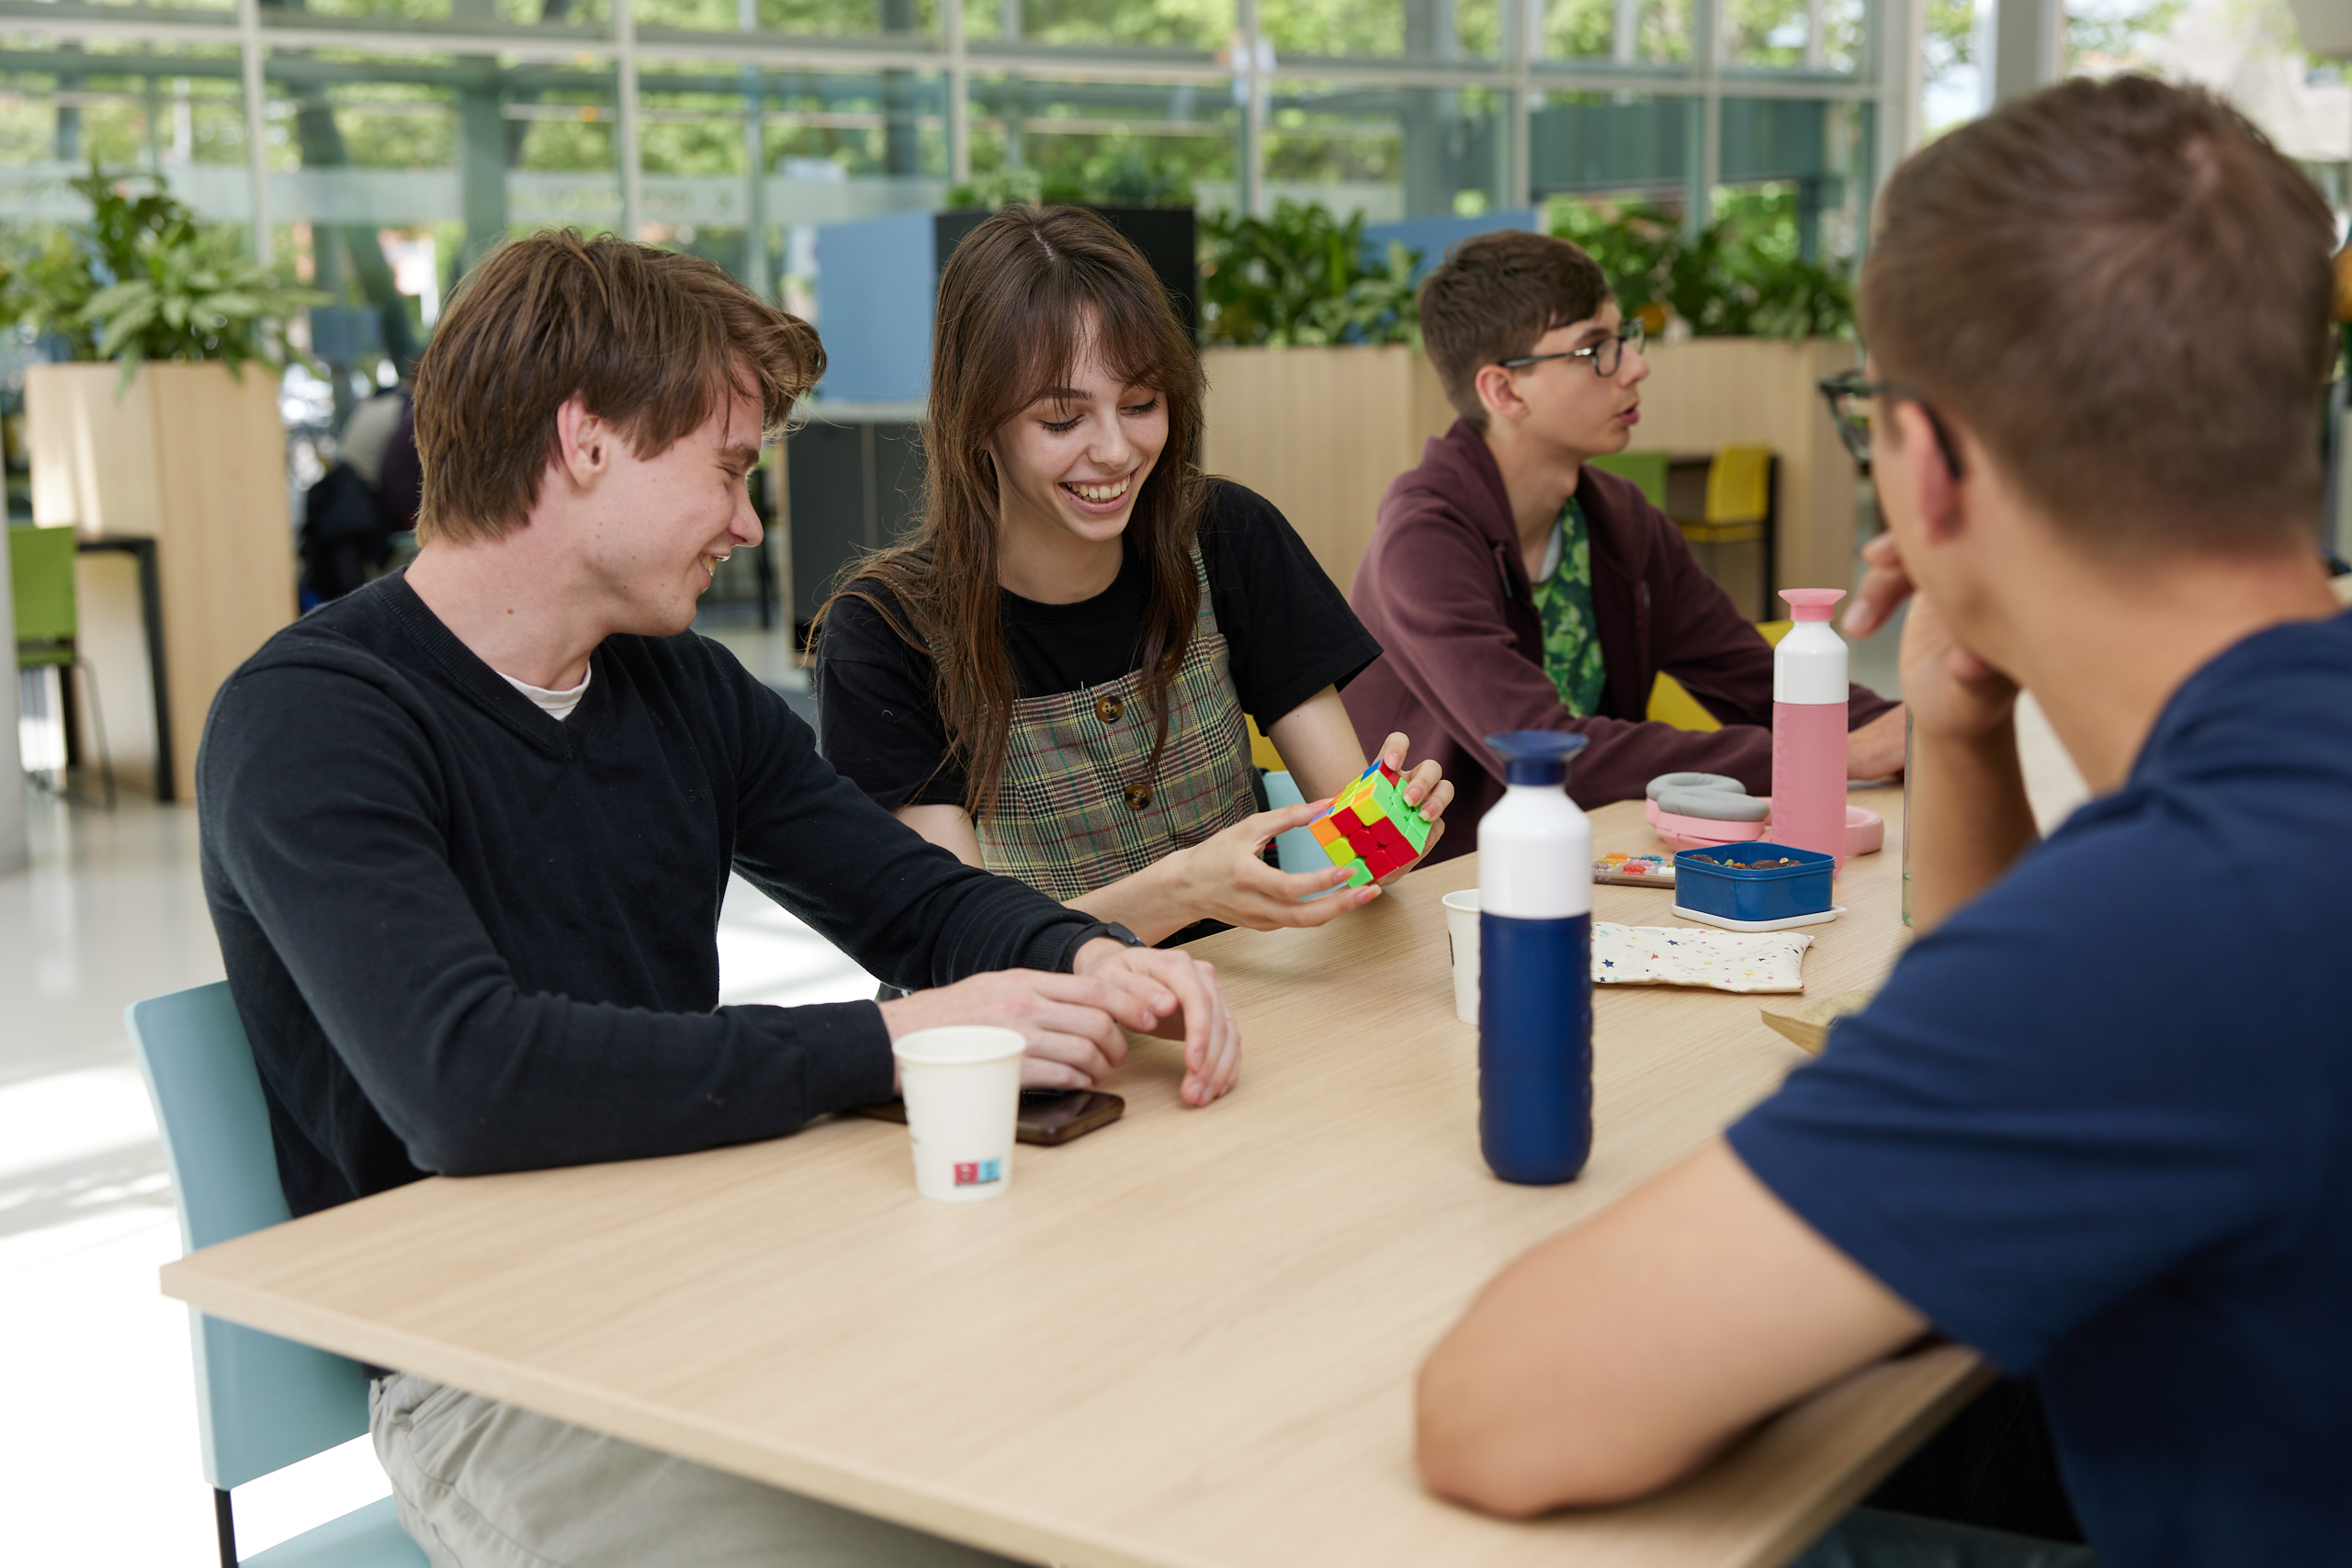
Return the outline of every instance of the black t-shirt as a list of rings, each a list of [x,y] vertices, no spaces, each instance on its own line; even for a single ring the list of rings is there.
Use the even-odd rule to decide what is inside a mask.
[[[1227,642],[1230,675],[1243,708],[1264,731],[1326,686],[1343,686],[1379,656],[1380,649],[1283,515],[1265,499],[1230,481],[1213,480],[1198,533],[1218,629]],[[826,618],[816,675],[821,751],[836,769],[882,806],[963,804],[966,780],[959,765],[939,765],[947,748],[930,655],[905,643],[870,605],[844,598]],[[1145,563],[1131,549],[1113,584],[1094,599],[1050,605],[1003,592],[1001,625],[1023,698],[1043,696],[1119,681],[1140,667],[1140,636],[1147,611]]]

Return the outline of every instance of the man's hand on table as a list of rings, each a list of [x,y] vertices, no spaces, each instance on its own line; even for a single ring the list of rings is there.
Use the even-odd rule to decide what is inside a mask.
[[[1102,937],[1081,947],[1070,976],[1021,969],[992,972],[878,1004],[891,1039],[931,1027],[964,1024],[1012,1028],[1028,1042],[1021,1076],[1023,1089],[1082,1089],[1094,1087],[1125,1060],[1125,1030],[1184,1041],[1185,1075],[1182,1091],[1186,1103],[1203,1106],[1228,1092],[1238,1077],[1238,1033],[1210,965],[1172,951],[1131,948]]]
[[[1901,704],[1849,732],[1849,779],[1853,780],[1883,779],[1901,773],[1905,761],[1905,708]]]
[[[1093,1087],[1124,1061],[1127,1047],[1122,1026],[1142,1030],[1157,1021],[1157,1015],[1129,990],[1096,979],[1023,968],[977,975],[949,986],[922,990],[878,1004],[892,1041],[921,1029],[956,1025],[995,1026],[1016,1030],[1027,1042],[1021,1079],[1023,1089],[1081,1089]],[[899,1087],[894,1061],[894,1091]]]
[[[1126,1024],[1136,1032],[1183,1042],[1185,1071],[1181,1092],[1187,1104],[1203,1107],[1230,1091],[1238,1074],[1238,1032],[1210,964],[1175,950],[1129,947],[1107,938],[1099,938],[1083,945],[1072,964],[1076,975],[1120,988],[1152,1014],[1148,1022]]]

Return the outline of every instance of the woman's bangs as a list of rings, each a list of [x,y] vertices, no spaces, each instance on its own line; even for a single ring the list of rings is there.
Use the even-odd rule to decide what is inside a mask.
[[[1044,286],[1026,300],[1011,336],[1019,345],[1019,359],[999,384],[1022,389],[1018,396],[1004,405],[993,426],[1000,426],[1057,388],[1073,385],[1083,360],[1091,354],[1102,356],[1104,368],[1125,387],[1144,387],[1161,393],[1181,383],[1177,368],[1170,364],[1164,310],[1159,301],[1139,301],[1114,278],[1084,278],[1063,267],[1043,280]]]

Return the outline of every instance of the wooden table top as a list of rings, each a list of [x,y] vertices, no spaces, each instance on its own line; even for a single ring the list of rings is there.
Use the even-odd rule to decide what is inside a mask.
[[[1216,963],[1244,1032],[1244,1075],[1233,1097],[1200,1111],[1180,1105],[1176,1050],[1146,1041],[1109,1086],[1129,1100],[1124,1122],[1061,1149],[1022,1148],[1006,1198],[968,1207],[918,1199],[903,1129],[856,1118],[825,1122],[785,1139],[674,1158],[415,1184],[205,1250],[163,1270],[166,1292],[222,1317],[436,1379],[907,1524],[1038,1562],[1127,1565],[1771,1563],[1809,1540],[1974,1391],[1982,1373],[1968,1351],[1940,1346],[1865,1371],[1770,1423],[1698,1476],[1645,1503],[1515,1525],[1435,1501],[1418,1485],[1411,1456],[1413,1375],[1482,1283],[1524,1248],[1581,1220],[1725,1126],[1804,1058],[1758,1019],[1801,999],[1630,987],[1596,992],[1596,1144],[1589,1169],[1573,1185],[1528,1190],[1492,1179],[1477,1154],[1474,1028],[1453,1018],[1441,895],[1475,883],[1475,856],[1407,877],[1374,905],[1317,931],[1223,933],[1195,949]],[[1821,928],[1804,966],[1810,997],[1877,983],[1899,949],[1899,792],[1857,796],[1890,817],[1886,852],[1852,863],[1837,886],[1848,915]],[[1598,886],[1597,919],[1672,924],[1661,890]],[[1635,804],[1594,814],[1599,849],[1655,850]]]

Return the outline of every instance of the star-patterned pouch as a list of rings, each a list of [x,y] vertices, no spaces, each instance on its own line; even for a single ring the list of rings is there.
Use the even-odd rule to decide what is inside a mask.
[[[1591,927],[1592,979],[1596,985],[1662,984],[1713,988],[1732,992],[1802,992],[1801,958],[1815,938],[1799,931],[1746,933],[1684,927],[1635,927],[1595,920]]]

